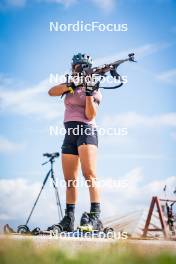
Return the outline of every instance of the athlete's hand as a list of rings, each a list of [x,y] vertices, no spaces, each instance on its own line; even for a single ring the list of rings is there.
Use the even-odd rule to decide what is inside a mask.
[[[69,88],[69,92],[72,94],[73,94],[76,88],[76,86],[74,82],[71,82],[67,84],[68,88]]]
[[[94,87],[86,85],[86,96],[92,96],[94,91]]]
[[[68,82],[68,87],[71,87],[74,91],[76,88],[76,86],[74,82],[70,82],[69,84]]]

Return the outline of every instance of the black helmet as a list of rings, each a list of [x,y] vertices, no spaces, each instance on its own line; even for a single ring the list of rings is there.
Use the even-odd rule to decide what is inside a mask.
[[[93,66],[92,65],[92,59],[89,55],[85,54],[77,53],[79,54],[74,55],[72,59],[72,66],[76,65],[77,64],[85,64],[89,67]]]

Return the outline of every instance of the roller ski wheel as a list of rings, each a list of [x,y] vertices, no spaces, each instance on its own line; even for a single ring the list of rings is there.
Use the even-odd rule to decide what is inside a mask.
[[[39,227],[34,228],[31,232],[31,235],[37,236],[41,234],[42,231],[41,230]]]
[[[52,232],[53,235],[57,235],[61,233],[62,231],[63,233],[63,227],[59,224],[55,224],[57,225],[53,225]],[[51,231],[51,230],[50,229],[50,231]]]
[[[114,229],[110,227],[105,227],[103,231],[105,234],[112,233],[113,234],[114,233]]]
[[[17,233],[20,234],[24,234],[22,235],[26,234],[24,235],[29,234],[31,233],[30,230],[27,225],[19,225],[17,228]]]

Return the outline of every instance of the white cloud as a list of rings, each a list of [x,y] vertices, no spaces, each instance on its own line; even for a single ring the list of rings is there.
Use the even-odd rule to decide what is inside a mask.
[[[25,86],[17,83],[15,88],[12,84],[17,82],[14,80],[8,79],[2,76],[1,75],[0,82],[0,106],[1,112],[5,111],[7,113],[11,113],[21,115],[26,115],[38,117],[45,119],[52,119],[57,118],[63,114],[63,105],[61,100],[59,101],[60,97],[55,98],[55,99],[48,96],[48,91],[50,86],[51,86],[48,82],[48,80],[44,80],[37,84],[33,86],[23,89],[18,87]]]
[[[3,0],[0,4],[0,8],[4,9],[5,8],[11,8],[16,7],[20,8],[25,6],[29,1],[30,0]],[[78,1],[76,0],[35,0],[36,3],[42,2],[51,3],[61,4],[67,7],[68,7]]]
[[[103,64],[105,63],[109,63],[118,59],[121,59],[127,56],[129,53],[134,52],[135,54],[136,59],[139,60],[144,58],[147,56],[151,55],[160,51],[167,48],[173,44],[171,43],[164,42],[162,43],[148,43],[142,46],[136,48],[132,48],[128,50],[115,54],[101,58],[97,58],[94,63],[97,65]]]
[[[145,45],[138,48],[134,51],[136,54],[138,59],[141,59],[145,57],[153,54],[158,52],[171,46],[172,44],[173,43],[162,42],[160,43],[151,43],[145,44]]]
[[[13,142],[8,139],[1,136],[0,137],[0,152],[3,153],[11,153],[22,150],[25,146],[24,144],[18,143]]]
[[[101,194],[103,207],[105,212],[112,216],[116,214],[120,215],[128,213],[128,212],[142,209],[147,206],[148,207],[151,200],[152,196],[165,197],[165,193],[163,191],[163,187],[167,184],[167,193],[166,191],[167,198],[176,199],[176,197],[173,193],[174,189],[176,185],[176,176],[172,176],[161,180],[152,180],[147,183],[143,183],[147,176],[148,175],[144,175],[142,169],[139,167],[133,169],[125,175],[117,180],[121,180],[121,182],[126,181],[127,183],[126,187],[122,186],[123,187],[116,189],[115,187],[114,189],[105,187],[101,189]],[[107,207],[111,204],[111,210]],[[104,216],[107,217],[107,215]]]
[[[92,1],[95,5],[106,13],[108,13],[112,11],[115,6],[116,1],[114,0],[92,0]]]
[[[7,5],[9,5],[19,7],[24,6],[26,4],[27,0],[6,0]]]
[[[172,69],[168,71],[166,71],[164,72],[158,75],[157,74],[157,79],[165,83],[176,85],[176,69]]]
[[[58,4],[62,4],[67,7],[68,7],[73,4],[77,2],[77,0],[36,0],[39,2],[54,3]]]
[[[171,132],[171,134],[170,134],[172,139],[175,141],[176,141],[176,132]]]
[[[0,207],[0,220],[1,222],[9,220],[18,221],[24,221],[20,224],[24,224],[28,216],[41,187],[41,182],[30,182],[21,178],[16,179],[0,179],[0,198],[1,202]],[[44,189],[42,194],[36,207],[33,215],[29,224],[31,226],[32,223],[38,224],[42,224],[45,228],[50,224],[58,222],[58,217],[54,194],[53,190],[48,186]]]
[[[109,12],[108,13],[112,11],[115,5],[116,0],[92,0],[92,1],[97,7],[105,12]],[[1,4],[0,2],[0,8],[18,7],[23,7],[30,1],[28,0],[3,0]],[[82,2],[78,0],[35,0],[36,3],[53,3],[62,5],[66,7],[69,7],[78,2]]]
[[[23,89],[19,89],[19,87],[24,87],[26,84],[18,84],[14,88],[15,81],[0,75],[0,103],[1,111],[4,110],[8,112],[16,113],[22,115],[34,115],[50,119],[58,117],[58,115],[63,113],[63,104],[56,103],[56,100],[49,98],[47,94],[49,87],[48,80],[44,80],[37,84],[33,86]],[[156,43],[154,44],[147,44],[132,50],[125,51],[111,56],[100,58],[95,60],[95,64],[97,65],[110,62],[124,57],[130,52],[133,51],[136,53],[136,57],[139,59],[159,51],[160,50],[166,48],[172,44],[164,43]],[[134,122],[138,123],[143,122],[143,117],[138,115],[134,113],[129,113],[125,120],[129,122],[126,123]],[[175,119],[175,116],[170,114],[170,116],[166,115],[166,119]],[[147,125],[152,119],[146,117]],[[120,117],[116,120],[118,121]],[[165,124],[167,121],[165,119]]]
[[[175,127],[176,125],[176,114],[175,112],[171,113],[164,113],[166,114],[148,116],[139,114],[134,112],[126,112],[128,113],[124,113],[112,116],[105,116],[101,122],[101,126],[104,127],[125,127],[130,128],[128,127],[143,126],[151,127],[168,126]]]
[[[92,0],[93,4],[103,11],[104,12],[108,13],[112,11],[115,5],[116,1],[114,0]],[[23,7],[30,1],[28,0],[3,0],[1,4],[0,2],[0,8],[5,9],[3,8],[8,8],[19,7],[17,8]],[[65,6],[65,7],[69,7],[78,2],[82,2],[78,0],[33,0],[37,3],[47,3],[51,4],[53,3]]]
[[[162,180],[153,180],[147,183],[143,183],[147,175],[143,176],[142,168],[138,167],[133,169],[119,179],[122,182],[126,181],[127,183],[126,187],[114,188],[105,186],[101,188],[102,214],[103,219],[109,216],[115,215],[115,214],[120,212],[120,214],[126,213],[149,206],[149,203],[152,196],[163,196],[163,187],[167,184],[167,196],[173,199],[174,195],[172,193],[174,188],[176,185],[176,176],[172,176]],[[1,222],[6,220],[23,221],[24,222],[32,206],[41,187],[41,183],[37,182],[30,182],[24,179],[0,179],[0,198],[1,202],[0,209],[0,218]],[[47,186],[46,187],[43,192],[30,223],[30,225],[35,224],[45,227],[50,224],[57,222],[57,212],[53,190]],[[86,210],[89,210],[89,199],[85,189],[80,187],[79,192],[79,203],[76,212],[77,216]],[[65,196],[64,193],[64,188],[59,188],[61,195],[63,205]]]
[[[36,85],[22,89],[17,88],[26,86],[11,79],[0,76],[0,114],[13,114],[43,119],[44,120],[57,120],[57,126],[59,121],[63,119],[64,108],[63,101],[59,97],[55,98],[48,96],[48,90],[50,85],[47,80],[42,81]],[[134,112],[128,112],[115,115],[105,115],[99,123],[99,127],[106,128],[114,127],[119,128],[127,127],[125,128],[142,127],[156,128],[161,127],[176,127],[176,112],[157,115],[144,115]],[[100,140],[101,142],[101,138],[105,144],[113,144],[128,145],[133,144],[132,139],[128,136],[101,136]],[[4,139],[0,139],[1,146],[0,147],[2,152],[11,152],[15,150],[20,150],[25,146],[22,144],[18,144],[10,142]],[[137,159],[137,157],[145,159],[164,159],[162,155],[148,155],[150,154],[142,155],[137,154],[139,153],[130,154],[127,158]],[[124,155],[120,155],[121,160]],[[174,139],[174,135],[170,135]],[[13,86],[15,82],[16,86]]]
[[[28,0],[3,0],[0,4],[0,9],[2,9],[12,7],[18,7],[16,8],[24,7],[26,5],[27,1]]]

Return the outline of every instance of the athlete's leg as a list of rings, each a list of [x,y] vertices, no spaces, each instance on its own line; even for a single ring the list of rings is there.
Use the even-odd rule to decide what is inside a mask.
[[[103,226],[101,220],[99,219],[100,213],[100,200],[99,191],[96,182],[96,162],[97,146],[92,144],[83,144],[78,147],[78,151],[79,153],[82,171],[85,178],[88,183],[89,189],[91,206],[90,209],[90,213],[83,213],[83,214],[80,221],[80,228],[85,231],[95,230],[99,230],[99,231],[103,230]]]
[[[65,154],[62,153],[62,165],[64,176],[65,182],[66,180],[66,204],[75,204],[77,201],[77,189],[76,182],[78,177],[79,163],[79,155]]]
[[[91,203],[99,203],[100,201],[99,191],[97,186],[96,185],[96,162],[97,150],[97,146],[95,145],[87,144],[83,144],[78,147],[78,151],[80,159],[82,172],[89,186],[90,200]]]

